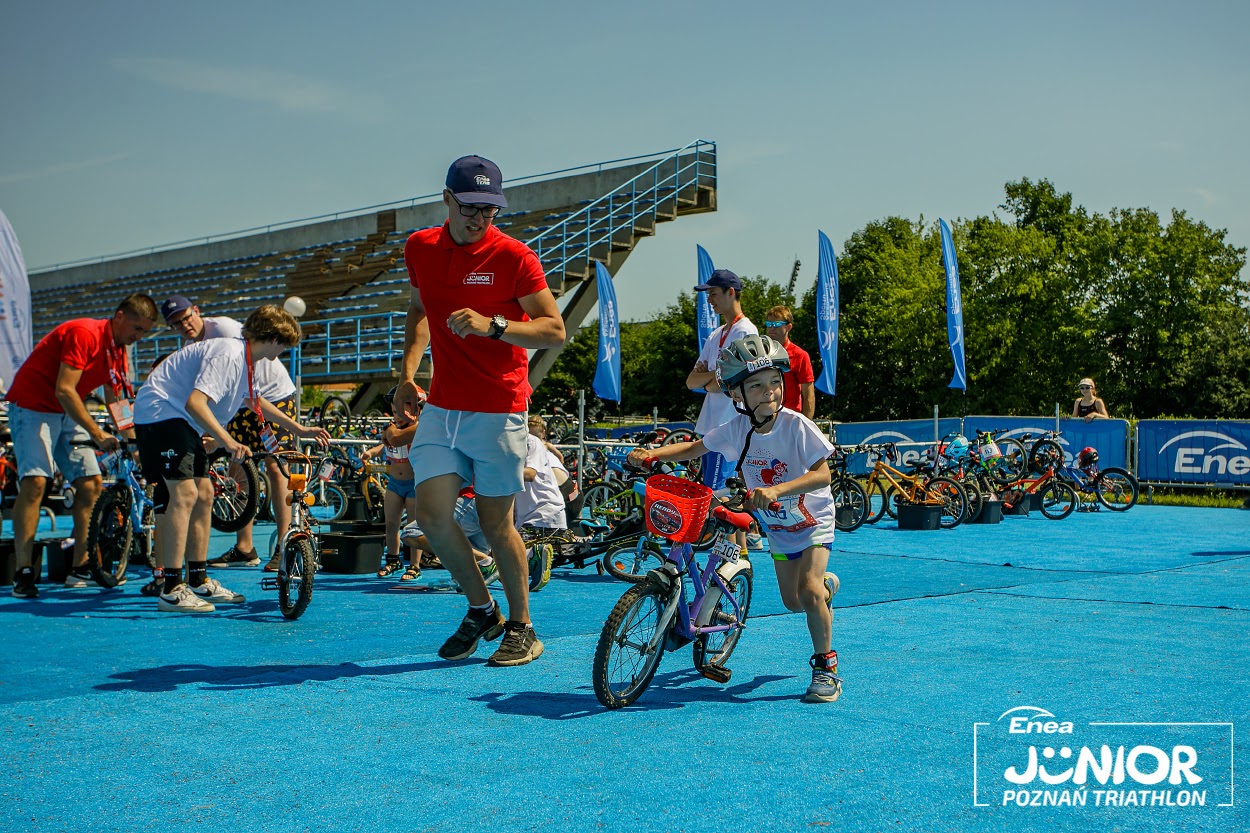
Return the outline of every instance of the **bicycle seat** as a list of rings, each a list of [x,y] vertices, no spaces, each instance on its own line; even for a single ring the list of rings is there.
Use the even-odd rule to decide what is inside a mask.
[[[608,524],[600,523],[580,518],[577,522],[582,529],[584,535],[596,535],[610,530],[611,528]]]

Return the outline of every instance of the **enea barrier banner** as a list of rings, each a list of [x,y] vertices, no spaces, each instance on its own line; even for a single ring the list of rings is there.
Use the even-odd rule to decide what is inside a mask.
[[[1250,422],[1213,420],[1141,420],[1137,426],[1137,477],[1146,482],[1237,486],[1250,486]]]
[[[901,462],[895,462],[898,466],[919,458],[926,448],[934,443],[934,422],[931,418],[883,422],[841,423],[834,426],[834,435],[831,439],[839,445],[855,445],[863,443],[879,444],[892,442],[900,444]],[[960,432],[960,420],[956,418],[938,419],[937,438]],[[847,469],[854,474],[866,473],[870,467],[866,454],[851,455]],[[921,445],[907,446],[908,442]]]
[[[1120,419],[1099,419],[1086,422],[1082,419],[1060,419],[1060,436],[1057,440],[1064,450],[1067,462],[1072,463],[1074,455],[1087,446],[1098,450],[1100,467],[1127,467],[1128,422]],[[964,418],[964,434],[970,438],[978,431],[1004,432],[998,436],[1020,439],[1027,433],[1035,441],[1045,432],[1055,430],[1055,417],[1025,417],[969,416]]]

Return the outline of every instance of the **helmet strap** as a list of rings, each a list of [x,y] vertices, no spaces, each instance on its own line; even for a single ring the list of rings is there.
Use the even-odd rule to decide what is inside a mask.
[[[757,419],[753,410],[746,407],[746,402],[745,383],[737,387],[742,400],[741,407],[735,399],[733,402],[734,408],[739,413],[747,416],[751,423],[753,431],[767,425],[775,419],[780,409],[764,419]]]

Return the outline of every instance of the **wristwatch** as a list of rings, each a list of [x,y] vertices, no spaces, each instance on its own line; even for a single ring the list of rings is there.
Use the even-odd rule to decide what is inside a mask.
[[[494,315],[491,320],[490,338],[498,340],[505,333],[509,323],[505,317],[501,315]]]

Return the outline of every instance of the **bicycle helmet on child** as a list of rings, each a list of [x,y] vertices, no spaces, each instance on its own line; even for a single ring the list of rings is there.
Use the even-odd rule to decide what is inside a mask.
[[[784,374],[790,370],[790,358],[783,345],[767,336],[749,335],[737,339],[721,350],[716,367],[716,377],[723,391],[727,394],[734,388],[741,387],[751,376],[768,369],[775,369]]]
[[[1079,452],[1078,457],[1079,466],[1083,468],[1094,465],[1098,462],[1099,458],[1097,450],[1092,447],[1085,447]]]
[[[424,406],[428,398],[428,394],[421,386],[414,383],[418,397],[418,407]],[[398,386],[394,386],[385,393],[383,399],[392,407],[394,403],[394,398],[398,390]]]

